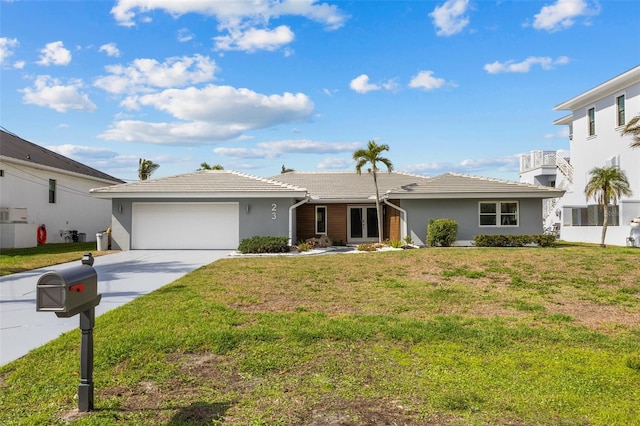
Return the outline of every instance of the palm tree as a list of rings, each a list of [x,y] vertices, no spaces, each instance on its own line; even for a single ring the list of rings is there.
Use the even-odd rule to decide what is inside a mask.
[[[386,144],[377,145],[375,141],[370,140],[366,149],[362,149],[356,150],[353,154],[353,158],[356,162],[356,172],[360,175],[363,167],[369,163],[371,167],[367,170],[373,177],[376,195],[376,208],[378,223],[378,237],[380,243],[383,239],[383,220],[381,212],[381,206],[377,181],[378,163],[382,163],[386,166],[389,173],[393,170],[392,162],[387,158],[381,156],[381,152],[389,150],[389,146]]]
[[[200,168],[196,170],[224,170],[223,166],[219,164],[214,165],[212,166],[207,163],[208,162],[203,162],[202,164],[201,162]]]
[[[140,180],[146,180],[161,166],[148,159],[139,158],[139,169],[138,173]]]
[[[284,164],[282,165],[281,174],[289,173],[290,172],[294,172],[295,170],[290,168],[286,168]]]
[[[624,195],[630,197],[631,192],[625,172],[616,167],[602,167],[604,168],[595,167],[590,172],[591,177],[587,183],[585,189],[585,193],[588,199],[593,197],[603,209],[604,213],[600,247],[605,248],[605,239],[608,222],[608,207],[611,201],[615,206],[619,198]]]
[[[622,132],[622,135],[631,135],[632,137],[631,147],[636,148],[640,147],[640,115],[637,115],[626,124]]]

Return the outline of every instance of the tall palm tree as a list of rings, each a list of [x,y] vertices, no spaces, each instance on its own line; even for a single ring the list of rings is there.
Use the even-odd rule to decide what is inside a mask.
[[[387,158],[381,156],[381,152],[389,150],[389,146],[386,144],[377,145],[375,141],[370,140],[366,149],[362,149],[356,150],[353,154],[353,158],[356,162],[355,170],[360,175],[363,167],[369,164],[368,172],[372,174],[376,193],[376,207],[378,226],[378,237],[380,243],[383,239],[383,220],[377,180],[378,163],[385,165],[389,173],[393,170],[392,162]]]
[[[622,135],[631,135],[632,137],[631,147],[636,148],[640,147],[640,115],[637,115],[628,122],[625,126],[622,132]]]
[[[203,162],[202,164],[201,162],[200,168],[196,170],[224,170],[223,166],[219,164],[214,165],[212,166],[207,163],[208,162]]]
[[[146,180],[161,166],[148,159],[139,158],[139,168],[138,173],[140,180]]]
[[[595,167],[590,172],[591,177],[587,183],[585,189],[585,193],[588,199],[593,197],[603,209],[604,213],[600,247],[605,248],[605,239],[608,222],[608,207],[611,201],[615,206],[619,198],[624,195],[629,197],[632,193],[626,175],[623,171],[616,167],[602,167],[604,168]]]

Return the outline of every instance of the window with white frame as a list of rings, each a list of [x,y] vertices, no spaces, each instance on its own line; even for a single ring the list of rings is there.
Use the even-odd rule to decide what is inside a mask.
[[[316,228],[315,230],[316,234],[327,234],[327,210],[326,206],[316,206]]]
[[[484,201],[479,203],[479,225],[482,227],[515,227],[519,226],[519,203],[516,201]]]
[[[616,98],[616,109],[617,107],[616,114],[616,124],[617,126],[621,126],[625,125],[626,122],[625,117],[625,95],[623,94]]]
[[[595,136],[595,107],[593,107],[588,109],[587,118],[588,116],[588,136]]]
[[[56,180],[52,179],[49,179],[49,189],[48,193],[49,197],[49,203],[56,203],[56,189],[57,185],[56,184]]]

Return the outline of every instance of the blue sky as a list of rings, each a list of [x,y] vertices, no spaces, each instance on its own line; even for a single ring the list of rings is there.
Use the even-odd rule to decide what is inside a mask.
[[[147,158],[160,165],[153,178],[195,171],[202,162],[263,177],[279,174],[282,165],[300,171],[354,170],[351,154],[371,140],[391,146],[386,154],[397,170],[427,175],[454,172],[518,180],[518,155],[534,150],[568,150],[567,130],[551,123],[566,113],[553,111],[555,105],[640,64],[640,1],[549,0],[545,1],[322,1],[306,0],[192,1],[121,0],[117,1],[0,1],[1,126],[13,133],[124,180],[137,180],[138,159]]]

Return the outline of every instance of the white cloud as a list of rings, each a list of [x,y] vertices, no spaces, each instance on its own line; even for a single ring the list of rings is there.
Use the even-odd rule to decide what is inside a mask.
[[[217,50],[244,50],[252,52],[258,50],[275,50],[293,41],[294,35],[288,26],[280,26],[274,29],[269,28],[269,20],[283,16],[299,16],[323,24],[327,30],[334,30],[343,26],[348,17],[337,6],[312,0],[264,0],[242,1],[163,1],[151,2],[147,0],[119,0],[111,11],[118,24],[126,26],[134,26],[136,16],[156,10],[161,10],[176,17],[189,13],[194,13],[214,17],[218,22],[218,30],[226,34],[214,38]],[[189,36],[183,37],[179,36],[179,41],[188,41]],[[291,55],[288,50],[284,55]]]
[[[160,63],[154,59],[136,59],[129,66],[113,65],[104,68],[112,75],[100,77],[95,80],[94,85],[108,92],[116,94],[142,92],[148,92],[152,88],[182,87],[191,84],[207,82],[215,79],[215,74],[218,69],[215,61],[201,55],[197,54],[191,57],[176,57],[168,58],[164,63]]]
[[[46,75],[41,75],[36,78],[33,88],[27,88],[20,90],[23,94],[23,102],[26,104],[34,104],[40,106],[48,107],[59,112],[65,112],[69,110],[94,111],[97,109],[96,105],[89,100],[88,95],[79,92],[83,85],[81,80],[70,80],[67,85],[63,85],[59,80]]]
[[[238,29],[230,29],[229,35],[215,37],[215,47],[219,50],[236,50],[252,52],[259,50],[273,51],[292,42],[296,38],[294,34],[288,26],[282,25],[272,30],[251,28],[245,31]]]
[[[16,61],[13,65],[14,68],[17,69],[23,69],[26,64],[27,63],[23,60],[19,61]]]
[[[447,0],[442,6],[436,7],[430,15],[433,19],[433,23],[437,30],[436,34],[440,36],[450,36],[460,32],[470,23],[469,18],[465,15],[469,8],[469,0]]]
[[[320,162],[317,166],[318,169],[327,170],[338,170],[353,169],[353,161],[351,158],[327,157]]]
[[[250,148],[239,148],[220,147],[212,149],[215,154],[231,158],[250,159],[271,159],[277,157],[277,153],[269,151],[264,149]]]
[[[62,65],[67,66],[71,61],[72,57],[70,51],[65,48],[62,41],[57,41],[46,44],[44,48],[40,50],[41,54],[40,56],[40,60],[35,63],[45,66],[54,65]]]
[[[525,61],[517,62],[511,60],[504,62],[495,61],[494,63],[486,64],[484,67],[485,71],[491,74],[504,73],[528,73],[533,65],[539,65],[542,69],[547,70],[553,69],[556,65],[567,65],[571,60],[566,56],[562,56],[555,59],[548,57],[537,57],[531,56],[524,60]]]
[[[258,146],[281,154],[296,153],[322,154],[344,152],[352,152],[358,149],[363,145],[359,142],[343,143],[334,143],[306,140],[287,140],[285,141],[263,142],[257,144]]]
[[[193,33],[192,33],[186,28],[182,28],[178,31],[177,38],[179,42],[186,42],[191,41],[194,37]]]
[[[101,46],[99,49],[100,52],[104,52],[108,55],[106,56],[114,57],[118,57],[120,56],[120,52],[115,43],[109,43]]]
[[[271,159],[280,157],[287,154],[322,154],[346,152],[352,152],[362,146],[361,142],[345,143],[334,143],[306,140],[284,140],[258,143],[255,148],[223,147],[219,147],[212,150],[216,154],[232,158],[253,159]]]
[[[17,39],[13,38],[0,37],[0,65],[4,65],[8,58],[13,55],[14,51],[12,50],[17,47],[19,43]]]
[[[228,140],[242,136],[244,131],[267,128],[279,124],[307,120],[313,112],[314,105],[306,95],[287,93],[280,95],[263,95],[247,89],[238,89],[228,86],[209,85],[201,89],[191,87],[184,89],[168,89],[157,93],[128,98],[127,106],[135,108],[149,107],[168,113],[180,121],[169,123],[154,123],[132,120],[123,120],[116,123],[100,136],[104,139],[168,144],[187,145],[210,143],[212,141]]]
[[[369,78],[367,74],[362,74],[351,81],[349,85],[351,89],[359,93],[364,94],[369,93],[367,92],[382,90],[382,89],[396,92],[399,88],[399,86],[395,79],[390,79],[386,81],[379,84],[373,84],[369,82]],[[330,94],[325,88],[325,94]]]
[[[342,27],[348,16],[339,10],[337,6],[321,3],[316,0],[275,0],[233,1],[205,1],[193,0],[173,1],[119,0],[110,12],[119,24],[125,26],[134,26],[136,15],[146,13],[155,10],[161,10],[175,17],[190,13],[195,13],[214,17],[221,22],[243,22],[247,21],[256,22],[267,22],[272,18],[283,16],[301,16],[324,25],[328,30],[336,29]]]
[[[557,0],[554,4],[543,6],[539,13],[534,16],[533,28],[553,32],[571,27],[575,22],[576,17],[594,15],[599,13],[598,8],[590,9],[585,0]]]
[[[98,160],[108,160],[117,157],[117,153],[102,147],[82,146],[67,144],[54,146],[47,146],[46,148],[65,156],[76,160],[77,161],[84,162],[87,160],[94,162]]]
[[[433,76],[433,71],[420,71],[417,75],[413,76],[409,84],[409,87],[414,88],[420,88],[428,91],[440,88],[446,84],[445,80],[441,78],[437,78]]]
[[[431,175],[436,175],[451,172],[471,174],[478,174],[498,171],[502,173],[508,172],[511,173],[518,173],[519,169],[519,154],[506,157],[485,159],[473,160],[463,160],[458,163],[444,162],[421,163],[407,166],[405,170],[412,173]]]
[[[380,90],[380,86],[373,84],[369,83],[369,78],[366,74],[362,74],[351,81],[349,86],[353,90],[357,92],[362,94],[367,93],[371,91],[375,91]]]

